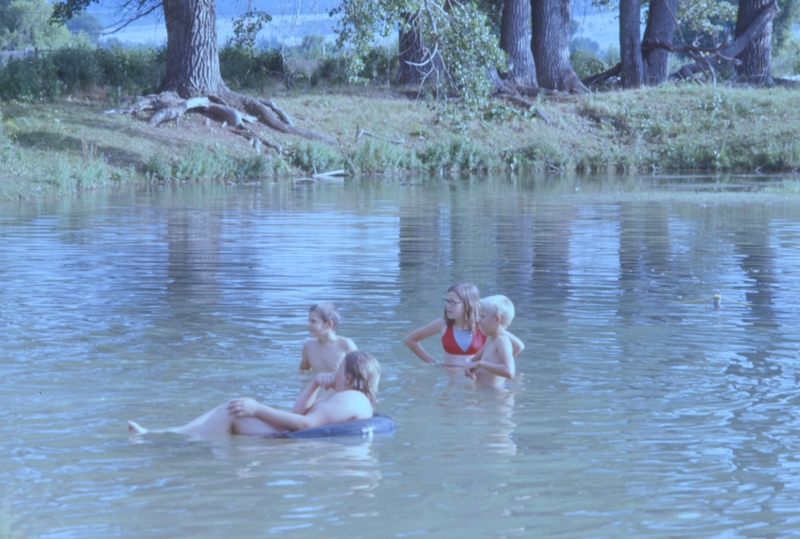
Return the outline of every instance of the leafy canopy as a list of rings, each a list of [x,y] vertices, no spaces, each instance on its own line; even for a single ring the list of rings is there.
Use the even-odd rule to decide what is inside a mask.
[[[45,0],[0,0],[0,49],[7,50],[20,50],[30,47],[34,47],[42,49],[54,49],[70,45],[79,45],[88,44],[88,38],[76,36],[61,26],[54,26],[48,23],[53,7]]]
[[[486,106],[493,87],[486,73],[492,66],[501,70],[506,68],[505,53],[500,49],[497,35],[492,32],[491,23],[485,12],[472,3],[458,3],[452,0],[343,0],[339,6],[332,10],[331,16],[341,15],[336,30],[338,36],[337,45],[348,52],[348,73],[350,82],[359,82],[358,73],[362,72],[367,56],[377,43],[376,37],[386,38],[400,29],[407,32],[415,31],[426,48],[419,67],[429,75],[423,79],[423,86],[430,84],[437,95],[447,94],[459,97],[466,109],[475,111]]]

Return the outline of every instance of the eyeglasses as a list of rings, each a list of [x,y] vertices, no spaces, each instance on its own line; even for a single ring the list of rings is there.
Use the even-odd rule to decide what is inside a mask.
[[[455,306],[463,303],[462,301],[456,300],[445,299],[444,301],[445,305],[450,306]]]

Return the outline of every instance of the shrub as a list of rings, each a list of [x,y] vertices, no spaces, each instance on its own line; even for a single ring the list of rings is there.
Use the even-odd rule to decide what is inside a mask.
[[[102,73],[102,79],[100,85],[123,89],[133,95],[151,93],[155,91],[166,70],[165,48],[155,49],[150,47],[134,48],[126,48],[115,46],[110,48],[99,48],[94,51],[95,60]]]
[[[65,92],[81,91],[94,86],[120,88],[135,94],[146,93],[155,89],[165,69],[165,59],[159,50],[151,49],[125,49],[120,47],[104,48],[67,47],[45,54],[34,55],[10,61],[0,69],[0,98],[7,100],[13,99],[22,100],[51,99]]]
[[[92,49],[69,47],[50,52],[49,58],[55,67],[57,76],[63,90],[68,93],[84,89],[93,86],[103,85],[104,81],[103,72]]]
[[[4,100],[15,100],[28,101],[53,98],[59,95],[62,87],[56,67],[49,55],[38,55],[17,59],[11,59],[0,71],[0,97]]]
[[[220,69],[223,79],[231,86],[235,88],[260,88],[264,86],[270,77],[278,76],[285,77],[286,70],[283,56],[278,49],[267,49],[255,50],[233,45],[227,45],[220,50]]]

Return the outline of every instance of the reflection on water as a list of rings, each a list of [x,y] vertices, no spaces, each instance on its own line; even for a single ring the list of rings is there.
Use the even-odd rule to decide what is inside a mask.
[[[155,191],[93,193],[74,199],[0,205],[0,372],[6,413],[0,418],[1,537],[198,537],[279,535],[303,537],[407,536],[512,537],[792,536],[800,519],[796,406],[800,399],[798,357],[800,201],[781,188],[741,177],[727,180],[627,178],[565,179],[417,179],[413,181],[365,180],[336,185],[189,186]],[[309,378],[297,372],[309,304],[335,300],[343,317],[339,331],[383,362],[380,409],[399,423],[395,436],[362,440],[268,440],[243,437],[191,438],[157,435],[129,445],[125,425],[130,417],[149,425],[179,424],[234,395],[248,395],[288,409]],[[402,335],[438,316],[446,287],[459,280],[476,282],[483,295],[504,293],[514,301],[517,313],[511,328],[527,348],[517,359],[517,378],[501,389],[475,389],[462,373],[424,365],[402,345]]]

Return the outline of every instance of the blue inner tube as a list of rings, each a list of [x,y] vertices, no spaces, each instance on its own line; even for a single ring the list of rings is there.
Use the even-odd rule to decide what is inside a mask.
[[[330,424],[312,428],[291,432],[285,433],[285,436],[292,438],[309,438],[324,437],[347,436],[358,436],[370,438],[374,435],[383,434],[390,434],[394,432],[396,428],[395,422],[388,416],[381,414],[376,414],[371,418],[367,419]]]

